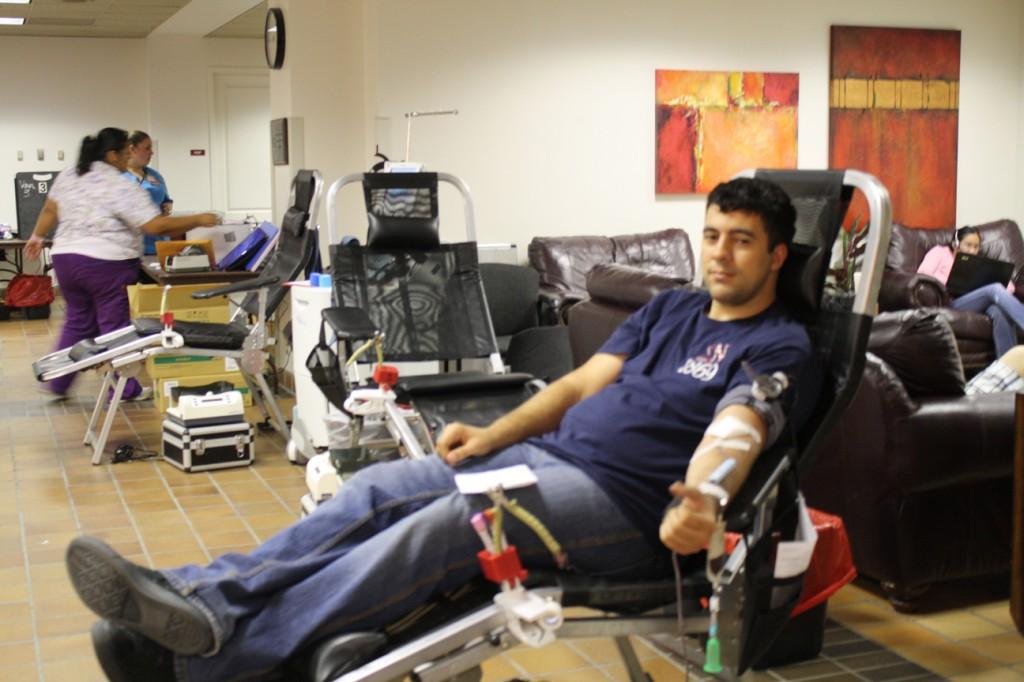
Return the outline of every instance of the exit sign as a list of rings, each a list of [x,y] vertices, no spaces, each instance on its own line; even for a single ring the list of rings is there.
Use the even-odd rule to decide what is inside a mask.
[[[205,156],[206,154],[206,150],[204,149],[191,149],[190,151],[190,155],[193,156]]]

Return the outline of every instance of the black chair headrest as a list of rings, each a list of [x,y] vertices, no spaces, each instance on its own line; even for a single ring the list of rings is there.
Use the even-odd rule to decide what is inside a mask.
[[[436,247],[440,242],[439,235],[437,173],[366,173],[363,179],[364,195],[368,218],[367,246],[380,248],[428,249]]]
[[[787,259],[780,273],[778,287],[779,297],[795,317],[804,320],[811,318],[820,310],[823,288],[829,265],[832,248],[851,200],[853,188],[843,184],[844,170],[807,171],[757,170],[755,176],[778,183],[789,195],[797,213],[795,236]]]
[[[292,184],[289,206],[308,214],[311,207],[316,187],[314,171],[310,170],[302,169],[297,172]]]

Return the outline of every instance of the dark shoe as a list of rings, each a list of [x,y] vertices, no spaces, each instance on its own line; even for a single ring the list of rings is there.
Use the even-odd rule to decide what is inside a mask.
[[[101,619],[92,626],[91,635],[95,653],[102,669],[110,682],[175,682],[173,653],[169,650],[133,631]]]
[[[211,626],[200,610],[177,592],[162,575],[155,571],[135,565],[120,556],[115,550],[96,538],[81,536],[71,541],[66,554],[66,566],[77,594],[88,607],[99,616],[115,624],[124,626],[177,653],[185,655],[198,655],[211,651],[214,641]]]

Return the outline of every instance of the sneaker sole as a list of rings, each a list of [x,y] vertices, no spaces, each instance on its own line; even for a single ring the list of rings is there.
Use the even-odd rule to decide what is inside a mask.
[[[78,595],[88,608],[101,617],[114,623],[131,628],[168,649],[183,655],[200,655],[212,649],[213,639],[210,625],[197,610],[193,613],[182,607],[183,597],[167,594],[165,589],[140,579],[114,550],[93,538],[81,537],[73,540],[67,551],[66,562],[71,581]]]

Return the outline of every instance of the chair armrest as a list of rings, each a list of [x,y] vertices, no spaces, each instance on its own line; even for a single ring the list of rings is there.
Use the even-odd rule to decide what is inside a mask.
[[[540,310],[540,323],[545,325],[560,324],[567,324],[568,310],[573,306],[583,300],[582,296],[557,290],[541,288],[538,294]]]
[[[878,300],[881,311],[896,310],[924,307],[945,307],[949,305],[950,301],[949,295],[944,286],[936,279],[928,275],[891,270],[886,270],[883,274]]]
[[[344,306],[337,306],[322,309],[322,318],[339,339],[368,339],[374,336],[379,330],[369,317],[366,311],[360,308]]]
[[[652,273],[638,267],[618,264],[598,264],[587,274],[587,290],[592,299],[608,302],[628,308],[635,309],[642,307],[660,292],[686,284],[686,280]]]
[[[252,291],[260,289],[280,282],[280,276],[267,276],[245,280],[220,287],[199,291],[192,293],[192,298],[202,300],[234,293]]]
[[[541,325],[552,325],[561,324],[562,322],[559,312],[561,302],[564,297],[563,295],[553,291],[540,290],[538,293],[538,320]]]

